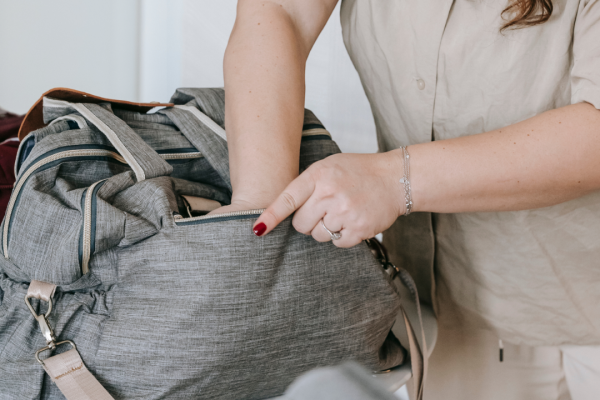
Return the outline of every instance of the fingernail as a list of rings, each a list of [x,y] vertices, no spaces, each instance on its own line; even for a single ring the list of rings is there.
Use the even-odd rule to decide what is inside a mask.
[[[262,223],[257,224],[253,229],[254,234],[257,236],[262,236],[265,232],[267,228],[267,227],[264,223],[260,222]]]

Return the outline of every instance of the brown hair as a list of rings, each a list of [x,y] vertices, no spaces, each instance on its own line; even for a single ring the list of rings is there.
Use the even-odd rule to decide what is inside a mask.
[[[503,26],[500,31],[502,32],[507,29],[518,29],[545,23],[550,17],[553,10],[552,0],[513,0],[502,13],[502,17],[506,20],[505,15],[509,15],[511,18]]]

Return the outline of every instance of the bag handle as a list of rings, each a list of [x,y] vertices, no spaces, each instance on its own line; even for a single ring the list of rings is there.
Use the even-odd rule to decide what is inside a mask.
[[[46,97],[44,100],[44,107],[55,108],[63,108],[67,113],[70,110],[75,110],[91,124],[101,131],[126,161],[135,173],[138,182],[148,179],[172,174],[172,167],[121,119],[106,109],[97,104],[91,103],[71,103],[63,100],[59,100]]]
[[[181,132],[199,152],[203,154],[205,158],[226,184],[230,192],[232,190],[230,178],[228,149],[226,139],[225,130],[203,113],[196,107],[184,105],[175,105],[177,106],[160,111],[168,116]]]
[[[105,98],[88,93],[68,88],[57,87],[49,90],[43,94],[34,104],[26,114],[19,130],[18,136],[21,141],[31,132],[47,126],[43,116],[43,99],[47,97],[55,99],[65,100],[72,103],[109,103],[114,106],[131,111],[146,112],[158,106],[173,106],[173,103],[166,103],[152,102],[148,103],[134,102]]]

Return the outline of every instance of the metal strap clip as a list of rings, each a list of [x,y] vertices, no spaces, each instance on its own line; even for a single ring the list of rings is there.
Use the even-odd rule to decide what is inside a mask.
[[[44,367],[44,362],[38,357],[42,352],[56,349],[56,347],[65,344],[70,344],[73,350],[77,348],[72,341],[67,340],[59,342],[58,343],[53,329],[48,320],[53,308],[53,304],[52,299],[56,285],[38,281],[32,281],[25,299],[26,304],[34,318],[38,322],[40,330],[46,341],[46,346],[36,352],[35,355],[36,360]],[[48,307],[45,314],[38,315],[32,306],[29,300],[32,297],[48,303]]]
[[[59,343],[52,342],[52,347],[49,345],[43,348],[38,350],[35,354],[35,357],[38,362],[43,366],[45,365],[43,360],[40,359],[39,356],[41,353],[49,350],[52,350],[59,346],[63,344],[69,344],[71,345],[71,349],[75,349],[76,351],[76,347],[73,342],[69,340],[64,340],[66,341],[57,342]]]
[[[373,255],[376,259],[381,265],[385,272],[393,279],[396,277],[400,270],[394,264],[390,262],[387,253],[387,251],[381,242],[376,238],[374,237],[369,239],[365,240]]]
[[[45,314],[38,315],[33,308],[29,300],[30,296],[26,296],[25,301],[29,309],[33,316],[37,321],[39,325],[41,332],[45,339],[47,345],[49,349],[54,349],[56,345],[55,346],[56,338],[54,332],[47,319],[50,314],[52,310],[52,299],[48,299],[48,308]]]

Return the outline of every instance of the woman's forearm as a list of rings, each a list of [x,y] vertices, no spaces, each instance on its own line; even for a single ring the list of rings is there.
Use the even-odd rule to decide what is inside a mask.
[[[550,111],[516,124],[495,131],[453,139],[409,146],[413,210],[444,213],[521,210],[549,206],[576,198],[600,189],[600,111],[588,104],[578,104]],[[254,225],[255,233],[260,236],[266,234],[295,211],[293,222],[295,228],[303,233],[310,234],[318,241],[333,240],[319,224],[321,219],[331,232],[341,232],[342,237],[333,242],[338,247],[350,247],[388,228],[401,215],[405,213],[405,193],[400,179],[403,175],[402,149],[369,155],[337,154],[315,163],[289,185],[261,216]]]
[[[304,95],[304,68],[307,56],[298,35],[294,24],[286,10],[273,2],[265,1],[262,6],[256,7],[249,2],[239,2],[238,17],[227,48],[224,61],[224,71],[226,95],[226,127],[230,157],[230,167],[233,190],[233,202],[240,199],[250,207],[265,207],[298,175],[299,151],[303,119]]]
[[[500,211],[520,210],[550,206],[576,198],[600,189],[600,112],[588,103],[582,103],[549,111],[519,123],[491,132],[436,142],[409,146],[412,194],[414,206],[413,211],[449,212]]]

